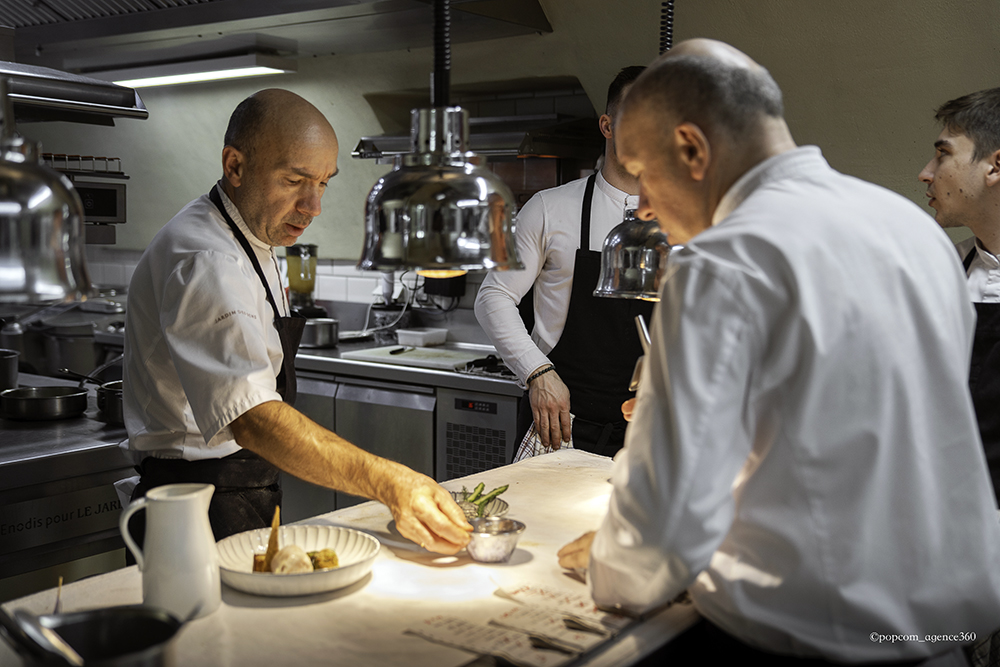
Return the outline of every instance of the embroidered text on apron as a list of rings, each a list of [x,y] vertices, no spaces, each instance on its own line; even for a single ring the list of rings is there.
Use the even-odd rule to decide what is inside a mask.
[[[621,404],[634,396],[628,389],[636,360],[642,353],[634,322],[635,315],[642,314],[648,322],[653,309],[653,303],[638,300],[597,297],[592,295],[600,276],[601,252],[589,250],[591,214],[591,205],[596,178],[594,173],[587,181],[581,213],[580,249],[576,250],[571,297],[565,325],[558,342],[548,356],[560,377],[570,390],[574,447],[610,457],[623,446],[626,425],[621,412]],[[526,432],[531,420],[530,401],[526,395],[522,402],[522,411],[527,410]]]
[[[970,366],[969,385],[978,422],[990,475],[998,502],[1000,502],[1000,303],[974,303],[977,314],[977,320]],[[973,249],[965,258],[963,264],[967,273],[977,251]]]

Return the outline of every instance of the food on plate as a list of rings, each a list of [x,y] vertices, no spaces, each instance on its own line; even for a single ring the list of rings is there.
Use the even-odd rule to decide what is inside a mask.
[[[313,571],[312,561],[306,552],[300,546],[293,544],[289,544],[279,550],[272,560],[271,565],[271,572],[275,574],[294,574]]]
[[[463,510],[468,518],[479,517],[483,517],[486,505],[508,489],[510,485],[504,485],[495,489],[484,495],[481,495],[485,487],[484,483],[479,483],[471,493],[463,486],[462,493],[462,497],[457,503]]]
[[[264,556],[263,567],[263,572],[270,572],[272,560],[278,551],[278,528],[280,524],[280,506],[276,506],[272,522],[267,549]]]
[[[337,555],[333,549],[326,548],[321,550],[308,552],[310,558],[314,569],[319,570],[339,567],[339,561]]]
[[[278,549],[278,529],[280,521],[280,510],[276,508],[268,541],[267,552],[253,555],[252,572],[282,574],[295,574],[339,567],[339,561],[336,552],[332,549],[327,548],[315,551],[307,552],[301,547],[294,544],[286,545],[282,548]]]

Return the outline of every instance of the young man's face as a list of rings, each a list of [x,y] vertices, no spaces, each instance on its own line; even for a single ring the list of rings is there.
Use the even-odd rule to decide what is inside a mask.
[[[935,219],[943,228],[967,226],[972,211],[979,205],[979,198],[983,196],[986,188],[986,175],[989,169],[989,160],[973,161],[975,147],[971,138],[964,134],[956,134],[945,127],[935,143],[935,155],[918,175],[920,181],[927,184],[927,195],[930,199],[929,204],[936,212]]]

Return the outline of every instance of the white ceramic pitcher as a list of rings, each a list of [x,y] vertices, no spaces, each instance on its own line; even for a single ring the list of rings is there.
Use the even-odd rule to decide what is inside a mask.
[[[197,610],[196,618],[216,611],[221,601],[221,589],[218,552],[208,517],[208,507],[215,488],[212,484],[170,484],[151,489],[144,497],[130,504],[122,513],[119,523],[123,539],[135,557],[142,574],[144,603],[165,609],[180,619],[187,619]],[[140,549],[127,531],[128,518],[141,509],[147,509],[147,516],[144,549]]]

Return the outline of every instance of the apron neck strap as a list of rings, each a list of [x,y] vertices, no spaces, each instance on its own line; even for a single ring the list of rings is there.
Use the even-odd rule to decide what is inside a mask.
[[[591,213],[594,188],[596,180],[596,172],[589,176],[586,184],[582,206],[581,219],[580,249],[590,250],[590,241]]]
[[[273,312],[274,318],[278,319],[280,315],[268,284],[258,260],[249,242],[243,233],[226,210],[218,191],[218,187],[213,187],[209,194],[210,199],[218,209],[233,232],[236,239],[242,247],[252,264],[265,290],[267,300],[271,307]]]
[[[963,263],[963,267],[966,273],[968,273],[976,252],[976,247],[974,246],[964,259]]]

